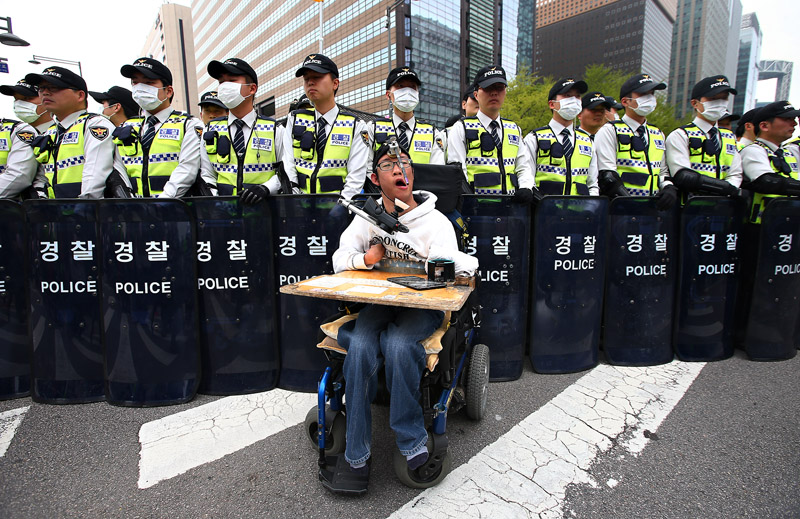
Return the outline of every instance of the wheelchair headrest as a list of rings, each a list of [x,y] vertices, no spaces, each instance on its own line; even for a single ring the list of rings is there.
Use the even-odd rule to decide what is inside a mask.
[[[447,214],[457,209],[460,196],[468,191],[463,171],[460,164],[437,165],[414,163],[414,189],[430,191],[437,196],[436,208],[442,213]]]

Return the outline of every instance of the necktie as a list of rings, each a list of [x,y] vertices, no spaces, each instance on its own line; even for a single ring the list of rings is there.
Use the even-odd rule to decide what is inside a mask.
[[[637,130],[638,135],[646,146],[647,143],[646,133],[644,125],[640,125]]]
[[[502,145],[501,138],[498,131],[499,125],[497,121],[492,121],[490,124],[490,130],[497,149],[500,150]]]
[[[316,149],[318,158],[322,157],[324,150],[326,142],[326,125],[327,121],[322,117],[317,120],[316,141]]]
[[[233,140],[233,146],[234,150],[238,157],[242,157],[245,152],[245,141],[243,128],[245,123],[239,119],[234,120],[233,125],[236,129],[236,131]]]
[[[156,131],[155,127],[158,122],[158,118],[152,115],[147,118],[146,122],[148,126],[147,130],[144,133],[141,138],[141,143],[143,150],[149,150],[150,147],[155,137]]]
[[[708,133],[708,137],[712,144],[715,152],[714,155],[719,155],[721,148],[718,135],[718,131],[716,127],[712,127]]]
[[[64,128],[59,122],[57,126],[56,141],[59,144],[66,130],[65,126]]]
[[[564,153],[564,157],[571,157],[573,150],[573,146],[571,142],[570,137],[569,130],[566,128],[561,131],[562,139],[562,144]]]
[[[404,150],[408,151],[409,141],[406,133],[409,129],[408,125],[404,122],[403,122],[398,125],[398,129],[397,136],[400,147]]]

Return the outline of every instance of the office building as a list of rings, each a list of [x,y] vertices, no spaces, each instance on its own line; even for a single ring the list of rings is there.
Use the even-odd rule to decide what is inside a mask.
[[[737,70],[735,84],[738,94],[734,100],[734,113],[741,114],[755,107],[757,84],[759,77],[758,65],[760,60],[762,37],[757,17],[754,12],[743,15],[741,24]]]
[[[151,57],[164,63],[172,71],[174,96],[172,105],[175,109],[197,115],[199,111],[197,104],[199,98],[197,86],[194,41],[192,26],[192,12],[189,7],[176,4],[163,4],[159,9],[158,15],[141,51],[141,56]]]
[[[666,79],[669,72],[670,50],[677,5],[675,0],[537,0],[536,9],[535,49],[533,71],[540,76],[582,76],[588,64],[603,64],[613,69],[629,73],[646,72],[660,81]]]

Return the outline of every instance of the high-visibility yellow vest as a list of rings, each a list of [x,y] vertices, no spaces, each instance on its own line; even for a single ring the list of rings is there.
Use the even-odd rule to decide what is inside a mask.
[[[777,154],[770,149],[767,145],[760,141],[756,141],[748,146],[758,146],[766,151],[771,167],[776,174],[788,177],[795,180],[799,180],[798,165],[797,160],[793,154],[784,150],[784,159],[789,166],[791,171],[787,173],[782,172],[776,165],[779,160]],[[760,224],[762,219],[763,213],[768,203],[774,198],[786,196],[777,194],[765,194],[756,192],[753,198],[750,215],[750,219],[752,223]]]
[[[660,170],[664,160],[665,144],[665,138],[660,129],[650,126],[646,126],[648,143],[644,151],[636,151],[632,145],[633,137],[637,135],[632,130],[624,121],[612,121],[617,137],[617,146],[616,163],[617,171],[630,195],[635,196],[651,196],[657,193]]]
[[[701,174],[723,180],[727,177],[734,158],[738,152],[734,133],[723,128],[718,128],[721,147],[719,157],[706,153],[704,144],[707,139],[706,135],[696,124],[691,123],[680,128],[687,134],[689,140],[688,147],[691,169]],[[673,175],[678,172],[671,172]]]
[[[12,133],[14,129],[19,122],[14,120],[4,119],[0,119],[0,175],[6,171],[8,156],[10,152],[12,144]]]
[[[575,129],[575,141],[571,157],[556,157],[551,152],[554,144],[560,141],[550,126],[545,126],[532,131],[537,141],[536,172],[535,181],[540,192],[545,195],[589,195],[587,179],[593,151],[593,141],[588,133],[580,129]]]
[[[500,118],[499,120],[502,125],[502,145],[500,151],[496,148],[491,133],[485,128],[477,117],[469,117],[463,119],[465,131],[466,149],[466,158],[465,162],[468,181],[476,194],[510,194],[515,192],[519,185],[515,169],[519,147],[522,143],[521,131],[518,125],[512,121]]]
[[[295,119],[292,130],[294,161],[299,188],[305,193],[339,193],[345,185],[350,149],[353,143],[356,120],[355,116],[340,111],[332,126],[326,126],[327,136],[322,158],[317,156],[315,136],[316,130],[315,109],[301,109],[294,112]]]
[[[208,157],[217,175],[217,187],[220,195],[236,195],[248,187],[264,184],[276,174],[278,159],[276,155],[275,127],[276,122],[269,118],[256,118],[253,129],[248,139],[245,154],[240,158],[236,157],[232,142],[227,116],[211,120],[203,137]],[[222,146],[217,145],[222,142]]]
[[[409,156],[413,163],[429,164],[434,144],[434,136],[435,128],[430,124],[417,120],[412,134],[412,138],[409,144]],[[387,141],[389,137],[397,135],[392,121],[388,120],[376,120],[374,128],[374,150],[377,151],[383,143]]]
[[[33,147],[38,162],[43,165],[48,184],[47,192],[49,198],[78,198],[81,192],[83,171],[85,161],[84,148],[86,124],[92,117],[99,117],[95,114],[84,113],[80,115],[74,124],[65,130],[59,142],[57,142],[57,124],[53,124],[44,134],[43,145]]]
[[[179,162],[180,151],[183,140],[186,136],[186,124],[191,116],[183,112],[173,111],[165,122],[159,127],[148,151],[144,151],[141,146],[142,127],[146,118],[138,117],[126,120],[122,126],[131,127],[132,133],[136,137],[125,142],[116,137],[114,139],[132,184],[134,192],[145,197],[155,196],[161,193]],[[188,138],[198,138],[193,132]]]

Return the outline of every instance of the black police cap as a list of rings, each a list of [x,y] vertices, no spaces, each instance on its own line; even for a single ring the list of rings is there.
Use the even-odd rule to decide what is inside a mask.
[[[609,103],[613,109],[618,110],[623,110],[624,106],[620,103],[610,96],[606,96],[606,98]]]
[[[717,75],[704,78],[696,84],[694,86],[691,93],[691,99],[699,100],[703,97],[710,98],[715,96],[721,93],[728,92],[735,95],[737,94],[737,90],[731,86],[726,76],[722,75]]]
[[[119,86],[113,86],[106,92],[98,92],[90,91],[89,94],[95,101],[102,104],[103,101],[107,101],[111,104],[120,103],[125,111],[128,113],[137,113],[139,110],[139,106],[135,103],[129,90]]]
[[[43,82],[46,82],[58,87],[79,90],[89,93],[85,80],[79,75],[68,69],[61,67],[56,66],[47,68],[40,74],[26,74],[25,81],[30,84],[36,86]]]
[[[12,96],[16,94],[28,97],[37,97],[38,93],[33,84],[29,83],[23,79],[17,82],[16,85],[4,85],[0,86],[0,93],[7,96]]]
[[[588,90],[588,86],[583,80],[576,80],[573,78],[562,78],[557,81],[549,91],[548,101],[553,100],[559,95],[565,94],[574,88],[578,90],[579,94],[585,94]]]
[[[246,62],[239,58],[228,58],[224,62],[216,61],[210,61],[206,69],[211,77],[218,80],[225,73],[236,76],[243,75],[250,77],[253,83],[258,84],[258,81],[256,73],[252,67]]]
[[[754,108],[744,113],[738,121],[737,126],[745,125],[743,124],[747,123],[752,123],[754,119],[760,108]]]
[[[793,105],[784,100],[785,101],[778,101],[765,105],[759,109],[753,118],[753,124],[757,127],[761,122],[770,120],[774,118],[795,118],[800,116],[800,110],[795,109]]]
[[[477,101],[475,97],[475,86],[471,84],[464,93],[462,97],[462,101],[465,101],[470,98]]]
[[[583,96],[581,101],[583,109],[592,109],[602,104],[606,109],[612,108],[612,104],[613,103],[609,102],[609,98],[605,96],[600,92],[595,91],[587,94]]]
[[[161,79],[165,86],[171,86],[173,78],[170,70],[161,62],[152,58],[143,57],[134,61],[133,65],[125,65],[120,69],[121,75],[128,78],[132,78],[138,72],[151,79]]]
[[[623,84],[620,90],[620,98],[630,97],[632,93],[638,93],[642,94],[654,90],[663,90],[667,88],[666,84],[662,82],[657,82],[648,74],[638,74],[626,80]]]
[[[390,90],[393,85],[399,81],[405,79],[409,79],[415,82],[419,86],[421,85],[421,81],[415,71],[408,67],[397,67],[390,72],[386,81],[386,91]]]
[[[307,56],[304,60],[302,65],[296,72],[296,77],[302,77],[307,70],[309,70],[320,73],[331,73],[335,79],[339,77],[339,71],[337,65],[329,58],[321,54],[313,54]]]
[[[494,84],[500,83],[507,85],[507,79],[505,71],[502,66],[489,66],[479,69],[475,76],[473,83],[475,90],[479,88],[486,88]]]
[[[212,105],[217,106],[226,110],[228,109],[221,100],[219,100],[217,91],[209,91],[202,94],[200,101],[197,106]]]

